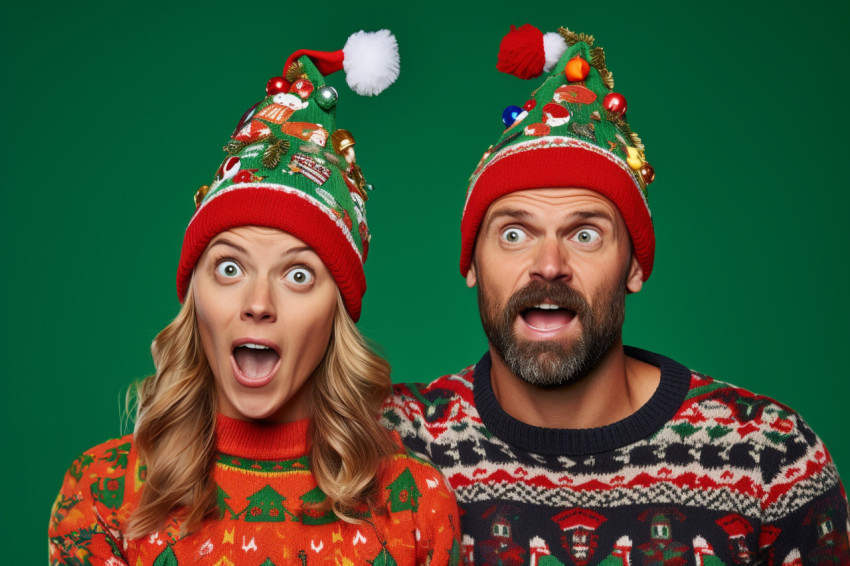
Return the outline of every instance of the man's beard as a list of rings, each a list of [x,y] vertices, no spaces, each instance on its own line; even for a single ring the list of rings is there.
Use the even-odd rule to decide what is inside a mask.
[[[496,304],[479,278],[478,299],[483,328],[491,344],[515,375],[529,384],[544,387],[557,387],[577,381],[592,371],[619,340],[624,319],[626,287],[623,277],[612,290],[602,289],[594,298],[594,309],[581,294],[563,282],[535,280],[513,294],[503,307]],[[513,329],[515,321],[522,311],[547,301],[573,312],[581,323],[582,333],[578,338],[567,343],[555,341],[531,341],[518,338]]]

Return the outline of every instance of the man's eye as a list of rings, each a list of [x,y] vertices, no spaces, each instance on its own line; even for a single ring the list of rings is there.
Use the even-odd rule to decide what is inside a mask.
[[[510,228],[505,230],[501,234],[501,239],[506,242],[511,243],[517,243],[521,242],[526,239],[527,236],[524,231],[517,228]]]
[[[218,264],[216,268],[216,273],[226,278],[232,278],[237,277],[242,274],[241,269],[238,264],[233,261],[224,261]]]
[[[312,283],[314,276],[312,272],[306,268],[300,267],[294,269],[287,273],[286,277],[289,281],[298,285],[306,285]]]
[[[596,242],[602,236],[595,230],[586,228],[579,231],[573,238],[580,243],[585,244],[591,244]]]

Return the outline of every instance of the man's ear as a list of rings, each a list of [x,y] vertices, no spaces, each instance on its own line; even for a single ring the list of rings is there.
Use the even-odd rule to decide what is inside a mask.
[[[469,288],[474,288],[477,284],[477,280],[476,269],[474,261],[473,261],[470,266],[469,270],[467,271],[466,278],[466,283]]]
[[[642,289],[643,281],[643,270],[635,255],[631,255],[630,263],[626,280],[626,287],[629,293],[637,293]]]

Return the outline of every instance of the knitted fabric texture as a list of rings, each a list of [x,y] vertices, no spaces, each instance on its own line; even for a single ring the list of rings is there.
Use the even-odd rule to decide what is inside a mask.
[[[218,518],[207,520],[196,533],[180,538],[178,521],[172,519],[161,531],[137,540],[126,540],[121,533],[145,486],[145,468],[138,458],[131,436],[112,440],[85,452],[71,465],[55,503],[49,527],[49,552],[51,565],[128,564],[135,566],[196,564],[257,566],[319,564],[458,564],[460,551],[457,506],[443,478],[431,465],[400,450],[386,462],[378,481],[379,506],[364,513],[363,521],[355,525],[338,520],[331,512],[322,512],[310,507],[325,499],[310,470],[306,444],[308,421],[272,426],[262,426],[218,416],[216,433],[219,452],[213,472],[218,494]]]
[[[585,188],[599,192],[615,204],[623,217],[645,280],[651,273],[654,259],[655,237],[647,201],[647,186],[654,178],[654,172],[646,161],[642,143],[625,120],[625,98],[612,91],[613,79],[605,64],[605,55],[600,47],[592,47],[593,37],[575,34],[563,28],[559,31],[569,47],[515,120],[483,155],[470,180],[461,225],[462,244],[460,266],[461,274],[465,276],[470,266],[479,227],[491,203],[503,196],[516,191],[540,188]],[[499,67],[523,78],[539,73],[540,61],[535,59],[532,69],[525,70],[524,64],[508,63],[500,52]],[[530,34],[524,26],[512,33]],[[539,44],[541,55],[544,48],[541,33]],[[506,39],[502,44],[515,45]],[[531,58],[525,55],[520,62]]]
[[[367,185],[355,158],[351,133],[335,127],[336,90],[324,84],[324,78],[309,56],[304,55],[290,63],[279,84],[270,86],[269,95],[245,113],[224,148],[227,154],[210,185],[201,187],[196,195],[197,209],[186,230],[177,275],[178,298],[183,301],[195,265],[211,239],[224,230],[238,226],[251,225],[277,228],[296,236],[313,248],[331,272],[352,318],[358,320],[366,287],[363,265],[367,255],[370,238],[365,209]]]
[[[661,368],[661,381],[653,397],[631,417],[602,428],[578,430],[545,429],[525,425],[503,412],[491,389],[489,355],[458,374],[445,376],[428,385],[397,385],[395,396],[385,404],[384,423],[397,430],[410,449],[428,454],[455,490],[462,511],[463,553],[467,565],[637,565],[670,566],[849,564],[847,499],[828,450],[797,413],[777,402],[693,372],[666,357],[627,347],[626,354]]]

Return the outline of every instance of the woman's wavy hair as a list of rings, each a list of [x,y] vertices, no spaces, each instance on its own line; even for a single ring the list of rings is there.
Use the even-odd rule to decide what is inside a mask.
[[[180,312],[156,337],[151,347],[156,373],[136,384],[127,394],[136,407],[134,443],[147,470],[139,507],[131,514],[125,535],[132,539],[158,532],[172,516],[182,520],[181,533],[190,533],[217,511],[215,486],[211,478],[215,457],[216,390],[214,378],[203,349],[196,320],[193,292],[191,283]],[[328,498],[317,509],[330,509],[343,520],[356,523],[356,510],[373,502],[381,461],[394,452],[392,439],[378,421],[379,408],[391,389],[389,364],[371,349],[347,313],[340,295],[327,351],[305,387],[310,387],[310,463],[316,482]]]

